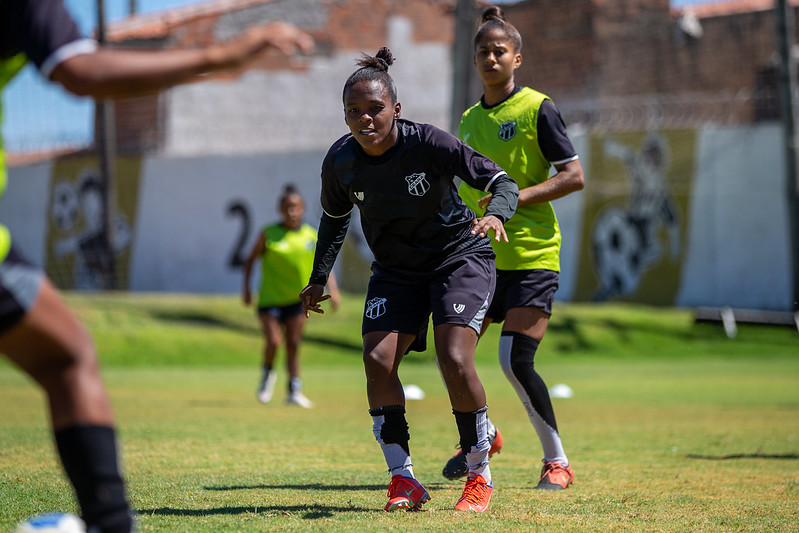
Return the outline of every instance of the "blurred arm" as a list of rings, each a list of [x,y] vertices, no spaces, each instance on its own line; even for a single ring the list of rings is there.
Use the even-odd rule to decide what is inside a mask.
[[[94,52],[76,55],[58,64],[52,71],[51,79],[75,95],[105,98],[132,96],[160,90],[188,81],[202,74],[219,70],[237,68],[247,63],[269,48],[274,48],[284,53],[309,52],[313,49],[313,39],[307,34],[290,25],[280,22],[275,22],[264,26],[251,28],[234,39],[202,49],[146,51],[101,48]]]

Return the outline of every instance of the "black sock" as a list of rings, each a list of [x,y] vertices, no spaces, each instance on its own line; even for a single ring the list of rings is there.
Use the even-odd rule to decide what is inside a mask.
[[[383,415],[384,420],[376,436],[377,440],[382,444],[398,444],[405,452],[409,454],[409,442],[410,438],[409,429],[405,416],[405,407],[398,405],[392,405],[369,410],[369,414],[374,417]]]
[[[487,412],[487,406],[473,412],[460,412],[453,409],[452,411],[455,417],[459,433],[461,450],[465,454],[470,453],[473,447],[478,444],[478,415]]]
[[[98,530],[104,533],[128,533],[132,530],[133,524],[130,510],[125,494],[124,482],[119,472],[116,441],[114,429],[110,427],[83,425],[62,429],[55,433],[56,445],[65,471],[74,488],[88,530]]]
[[[557,425],[553,408],[546,384],[534,368],[534,358],[540,342],[535,339],[522,333],[512,332],[503,332],[500,337],[508,337],[512,339],[510,355],[510,368],[513,374],[522,386],[530,400],[533,408],[547,424],[557,432]]]

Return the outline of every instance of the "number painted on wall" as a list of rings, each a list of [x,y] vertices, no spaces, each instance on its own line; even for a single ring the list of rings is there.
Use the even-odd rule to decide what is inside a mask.
[[[229,254],[228,265],[233,268],[240,268],[245,264],[247,256],[246,246],[250,238],[251,228],[251,217],[249,209],[244,201],[238,200],[234,200],[229,203],[227,210],[227,216],[240,219],[239,228],[234,244]]]

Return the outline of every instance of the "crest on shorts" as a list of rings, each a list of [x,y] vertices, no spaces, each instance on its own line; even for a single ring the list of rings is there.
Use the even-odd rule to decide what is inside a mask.
[[[371,319],[375,319],[385,314],[386,310],[385,304],[388,299],[380,297],[376,297],[367,301],[366,304],[365,316]]]
[[[362,202],[363,201],[365,196],[363,191],[356,191],[358,192],[354,192],[354,195],[357,200]]]
[[[416,173],[405,177],[408,184],[408,189],[409,193],[415,196],[422,196],[429,190],[430,186],[429,182],[426,180],[425,173]]]
[[[455,304],[454,302],[453,307],[454,311],[458,314],[461,314],[465,309],[465,304]]]
[[[504,141],[508,141],[514,137],[516,133],[516,121],[509,121],[501,124],[499,132],[499,138]]]

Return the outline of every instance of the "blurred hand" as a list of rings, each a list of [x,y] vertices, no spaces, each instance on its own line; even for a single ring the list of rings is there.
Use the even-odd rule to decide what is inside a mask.
[[[245,306],[249,306],[251,303],[251,294],[249,289],[244,289],[242,293],[242,296],[243,302]]]
[[[492,198],[493,194],[487,194],[489,195],[485,196],[479,200],[478,201],[478,207],[484,210],[489,203]]]
[[[282,22],[273,22],[266,25],[250,28],[238,36],[218,45],[209,51],[213,59],[213,63],[219,68],[234,68],[242,66],[268,48],[274,48],[287,55],[292,55],[296,53],[310,53],[314,47],[314,40],[310,35],[289,24]]]

